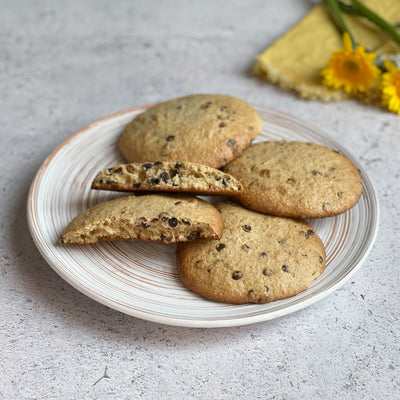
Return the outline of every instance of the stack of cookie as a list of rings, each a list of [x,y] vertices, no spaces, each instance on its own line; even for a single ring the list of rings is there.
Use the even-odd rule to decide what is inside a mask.
[[[356,168],[345,156],[325,147],[308,143],[279,141],[250,144],[262,129],[263,121],[255,110],[242,100],[222,95],[193,95],[157,104],[135,118],[124,130],[119,141],[119,149],[129,163],[117,165],[99,172],[92,183],[92,189],[134,192],[134,194],[96,205],[76,217],[68,226],[60,239],[61,243],[93,243],[103,240],[146,240],[173,243],[179,242],[177,249],[177,265],[182,282],[191,290],[210,300],[239,304],[244,303],[263,303],[292,296],[306,289],[324,271],[326,258],[323,243],[315,231],[304,219],[333,216],[344,212],[356,204],[362,192],[361,178]],[[228,195],[232,201],[224,201],[214,205],[196,197],[196,195]]]

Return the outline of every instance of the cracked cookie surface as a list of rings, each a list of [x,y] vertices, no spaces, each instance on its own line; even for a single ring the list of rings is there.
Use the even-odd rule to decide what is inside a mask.
[[[322,274],[325,267],[326,257],[323,243],[313,228],[304,221],[266,215],[245,209],[235,203],[223,202],[216,205],[220,211],[224,222],[223,236],[217,241],[204,240],[178,244],[177,251],[177,262],[180,278],[186,287],[208,299],[216,301],[236,304],[249,303],[264,303],[293,296],[307,289],[312,281]]]

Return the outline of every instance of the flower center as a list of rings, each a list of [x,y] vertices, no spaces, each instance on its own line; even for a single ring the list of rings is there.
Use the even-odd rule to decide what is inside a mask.
[[[359,66],[357,62],[347,59],[349,60],[345,60],[343,65],[346,70],[350,72],[354,73],[359,71]]]

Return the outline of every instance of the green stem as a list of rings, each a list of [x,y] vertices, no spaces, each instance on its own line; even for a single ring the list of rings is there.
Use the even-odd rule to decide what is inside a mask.
[[[344,20],[337,0],[325,0],[325,2],[332,18],[342,34],[346,32],[349,34],[352,44],[354,50],[356,48],[356,44],[354,39]]]
[[[342,2],[344,1],[337,0],[337,2],[341,10],[342,11],[349,14],[354,14],[359,16],[363,16],[355,6]]]
[[[344,1],[337,0],[338,4],[341,10],[342,11],[348,14],[350,14],[360,16],[366,18],[368,17],[363,14],[363,13],[354,6],[343,2]],[[400,28],[400,23],[396,23],[398,24],[392,24],[393,28]],[[375,22],[373,21],[371,20],[371,22]]]
[[[358,15],[362,15],[364,17],[368,19],[377,25],[392,36],[396,42],[400,43],[400,36],[396,29],[392,25],[387,22],[381,17],[374,12],[359,1],[357,0],[350,0],[354,6],[358,9],[359,13]]]

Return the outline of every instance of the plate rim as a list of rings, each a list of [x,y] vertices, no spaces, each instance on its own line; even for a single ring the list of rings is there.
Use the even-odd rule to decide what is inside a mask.
[[[30,185],[26,207],[28,226],[31,236],[40,254],[53,270],[64,280],[76,289],[93,300],[110,308],[128,315],[145,320],[162,324],[184,327],[203,328],[212,328],[242,326],[267,321],[290,314],[305,308],[325,298],[344,285],[358,270],[365,261],[372,249],[376,240],[379,225],[380,215],[379,200],[374,185],[359,159],[350,151],[342,146],[338,141],[316,126],[290,113],[264,106],[252,104],[253,108],[264,110],[289,119],[295,119],[305,127],[315,132],[320,136],[327,139],[358,165],[362,173],[362,179],[369,183],[375,207],[375,217],[371,219],[369,241],[363,254],[352,268],[336,283],[329,288],[315,294],[313,296],[279,310],[252,316],[219,320],[210,320],[204,319],[189,320],[166,316],[156,316],[142,311],[127,309],[123,306],[96,293],[85,288],[80,282],[73,279],[59,269],[53,259],[41,244],[35,227],[32,209],[35,189],[40,181],[41,176],[59,151],[76,137],[97,126],[112,119],[140,110],[145,110],[156,103],[145,104],[119,111],[91,122],[69,136],[51,151],[39,167]]]

